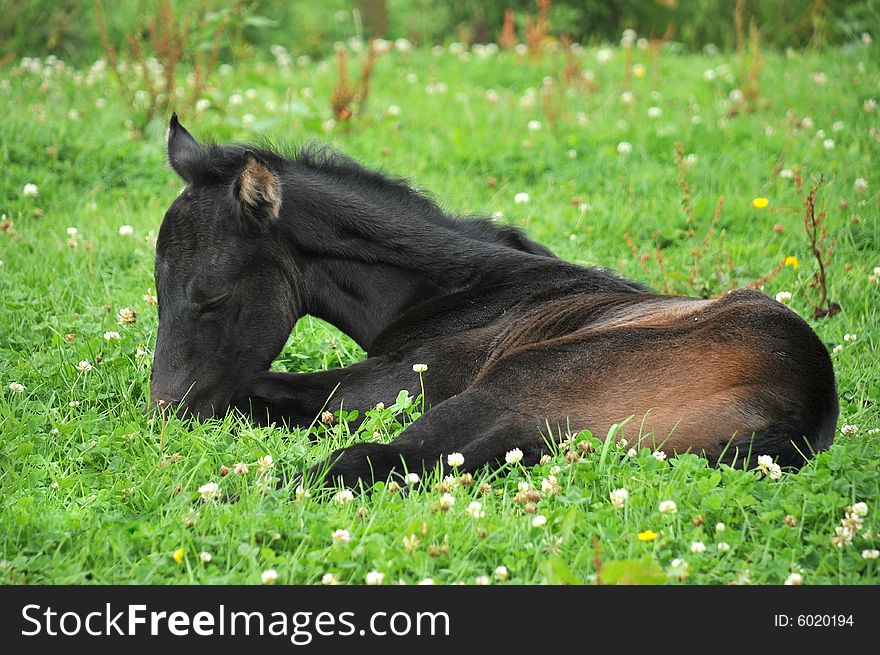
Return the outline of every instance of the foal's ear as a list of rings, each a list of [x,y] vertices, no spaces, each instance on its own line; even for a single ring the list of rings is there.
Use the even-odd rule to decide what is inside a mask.
[[[239,176],[236,186],[236,194],[244,215],[255,225],[260,226],[278,218],[280,214],[282,195],[279,177],[254,152],[247,150],[244,154],[244,167]]]
[[[176,113],[173,113],[169,125],[167,140],[168,159],[172,167],[181,178],[190,183],[194,180],[198,169],[202,164],[204,155],[204,149],[179,122]]]

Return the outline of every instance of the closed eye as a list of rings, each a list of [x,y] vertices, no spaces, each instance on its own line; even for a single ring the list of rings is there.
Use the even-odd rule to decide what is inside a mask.
[[[198,305],[198,311],[203,314],[216,309],[224,303],[232,294],[230,291],[225,293],[200,302]]]

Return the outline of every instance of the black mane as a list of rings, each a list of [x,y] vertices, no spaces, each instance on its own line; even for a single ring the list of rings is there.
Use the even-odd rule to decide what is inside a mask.
[[[328,145],[314,141],[292,147],[285,144],[264,140],[257,144],[208,145],[204,148],[199,177],[202,181],[228,180],[238,173],[244,153],[250,150],[273,169],[284,175],[300,173],[297,180],[314,176],[339,183],[364,196],[381,197],[384,204],[393,204],[397,210],[408,216],[415,216],[479,241],[501,245],[543,256],[556,257],[549,249],[529,239],[521,229],[498,223],[484,216],[458,216],[444,212],[428,193],[413,187],[408,179],[365,168],[353,159]]]

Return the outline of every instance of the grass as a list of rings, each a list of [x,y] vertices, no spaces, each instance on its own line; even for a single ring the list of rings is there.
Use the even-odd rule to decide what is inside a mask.
[[[9,221],[0,236],[0,580],[4,583],[260,583],[262,571],[276,569],[279,583],[318,583],[329,572],[345,583],[361,584],[373,569],[385,574],[385,582],[473,583],[504,565],[508,582],[781,583],[798,571],[806,584],[878,583],[878,560],[863,560],[862,550],[878,548],[880,435],[869,431],[880,426],[880,367],[875,266],[880,265],[877,114],[863,109],[878,87],[878,59],[860,45],[833,51],[764,55],[760,106],[755,112],[731,112],[736,56],[633,53],[648,74],[625,83],[623,52],[602,65],[594,48],[581,53],[579,65],[594,72],[595,91],[572,90],[542,104],[542,81],[563,68],[556,56],[536,62],[507,53],[490,56],[391,52],[376,63],[369,104],[349,127],[329,124],[333,59],[280,70],[270,58],[223,68],[210,80],[209,107],[181,120],[198,137],[245,140],[263,134],[295,143],[318,136],[371,166],[405,174],[455,212],[499,213],[569,260],[606,267],[643,282],[686,290],[692,257],[673,142],[694,156],[686,170],[698,241],[709,227],[719,195],[725,199],[699,284],[715,293],[759,278],[789,255],[799,259],[765,284],[765,293],[792,292],[791,307],[809,320],[834,353],[842,410],[840,425],[856,425],[800,472],[772,480],[757,473],[713,468],[691,455],[659,461],[645,450],[633,457],[584,433],[544,465],[528,470],[514,464],[450,484],[431,473],[408,495],[383,486],[350,502],[335,501],[335,492],[300,494],[292,486],[274,492],[272,480],[279,470],[299,471],[323,459],[333,448],[357,441],[391,438],[421,410],[419,398],[401,397],[397,407],[372,410],[359,433],[348,431],[343,415],[331,426],[316,422],[313,433],[256,427],[231,417],[192,428],[144,416],[157,311],[143,297],[152,292],[153,244],[162,216],[182,185],[164,162],[164,124],[152,124],[142,139],[131,139],[125,120],[130,117],[105,71],[74,70],[52,62],[0,68],[1,209]],[[804,290],[815,269],[801,222],[804,195],[779,169],[797,169],[806,182],[825,176],[817,199],[836,245],[829,273],[829,297],[844,309],[834,318],[814,321]],[[331,326],[307,317],[299,322],[275,368],[309,372],[356,362],[364,353]],[[847,506],[866,500],[870,510],[850,545],[831,544]],[[663,246],[663,275],[653,259],[641,265],[627,244],[626,232],[646,253]],[[203,502],[197,489],[207,482],[219,483],[220,497]],[[534,508],[521,503],[519,484],[542,493]],[[117,312],[125,306],[137,311],[137,323],[117,325]],[[629,491],[623,509],[615,509],[608,496],[619,487]],[[249,465],[247,475],[220,474],[240,461]],[[259,472],[258,459],[271,454],[276,466]],[[444,487],[456,501],[445,512],[440,505]],[[486,515],[475,520],[467,508],[475,500]],[[350,542],[332,540],[338,529],[350,530]],[[677,513],[659,512],[664,500],[675,501]],[[765,210],[752,207],[758,195],[770,199]],[[23,195],[24,184],[37,184],[38,196]],[[635,98],[631,105],[619,98],[627,86]],[[856,178],[868,180],[867,192],[856,191]],[[630,155],[617,153],[622,141],[632,144]],[[542,528],[531,525],[538,513],[548,519]],[[637,535],[650,529],[657,537],[643,542]],[[85,373],[75,367],[83,359],[94,367]]]

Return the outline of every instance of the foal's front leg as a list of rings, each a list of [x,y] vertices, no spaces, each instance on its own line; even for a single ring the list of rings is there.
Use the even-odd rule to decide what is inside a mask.
[[[244,382],[234,403],[238,410],[251,416],[254,421],[261,424],[281,423],[291,427],[309,427],[324,409],[336,412],[341,408],[363,412],[381,402],[391,404],[400,390],[405,389],[416,396],[420,389],[418,375],[408,366],[377,356],[344,368],[311,373],[264,372]]]
[[[478,389],[470,389],[436,406],[408,428],[395,440],[389,444],[362,443],[338,450],[325,462],[313,468],[307,476],[311,479],[325,479],[332,484],[341,483],[347,487],[356,487],[359,481],[385,480],[392,473],[413,472],[431,468],[440,460],[446,467],[446,457],[453,452],[460,452],[465,459],[460,471],[473,471],[485,464],[491,464],[504,459],[505,453],[515,448],[523,451],[523,465],[532,465],[538,462],[542,454],[549,451],[541,430],[541,420],[519,412],[504,405],[494,395]]]

